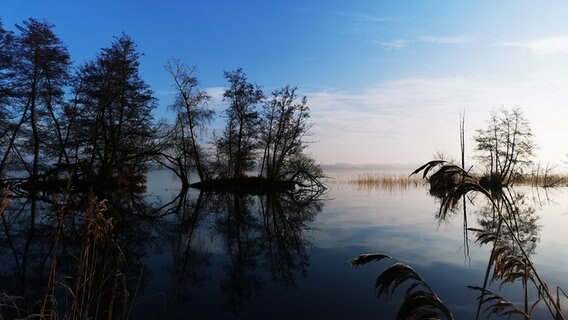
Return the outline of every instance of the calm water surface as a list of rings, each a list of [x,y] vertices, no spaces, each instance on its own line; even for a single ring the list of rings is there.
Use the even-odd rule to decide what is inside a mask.
[[[374,297],[374,280],[392,261],[381,261],[354,268],[345,262],[363,253],[384,253],[412,266],[450,308],[456,319],[470,319],[474,317],[478,293],[467,289],[466,285],[482,286],[491,247],[475,244],[475,234],[471,232],[464,237],[464,213],[460,211],[443,218],[437,217],[439,201],[430,195],[426,185],[377,184],[355,185],[347,182],[357,173],[345,171],[327,173],[338,178],[330,181],[331,189],[322,199],[314,201],[296,201],[284,195],[261,195],[200,194],[192,189],[186,197],[180,196],[177,182],[168,171],[155,171],[149,175],[145,196],[116,195],[108,202],[114,207],[115,231],[126,262],[120,273],[126,275],[126,284],[134,298],[132,318],[140,319],[393,319],[402,300],[404,286],[390,299]],[[77,267],[74,257],[80,248],[80,219],[74,218],[65,223],[61,244],[55,248],[51,245],[56,221],[47,196],[36,204],[37,217],[31,220],[34,227],[30,229],[29,200],[15,197],[2,217],[0,290],[3,295],[12,297],[40,295],[47,282],[52,252],[58,252],[57,269],[59,279],[72,274]],[[551,288],[568,288],[568,231],[568,188],[544,189],[522,187],[509,192],[518,211],[517,226],[527,241],[527,248],[538,271]],[[491,224],[491,216],[480,196],[467,205],[467,228],[483,228]],[[504,285],[500,294],[514,302],[522,302],[521,285]],[[549,318],[543,304],[539,306],[534,319]],[[538,297],[532,287],[528,297],[533,301]],[[564,298],[563,307],[568,308],[568,302]],[[498,284],[493,284],[491,289],[498,290]]]
[[[259,197],[248,197],[248,216],[237,221],[211,208],[196,224],[190,242],[187,234],[175,244],[182,247],[190,261],[183,272],[180,268],[180,252],[164,246],[150,251],[144,261],[149,277],[138,293],[134,313],[135,318],[152,319],[164,315],[168,318],[221,319],[266,319],[311,318],[346,319],[394,318],[403,290],[390,299],[375,297],[373,284],[380,272],[390,265],[388,261],[369,264],[355,269],[345,262],[363,253],[379,252],[387,254],[410,265],[427,281],[458,319],[474,318],[477,293],[468,289],[466,285],[482,286],[490,248],[476,245],[473,233],[464,241],[464,213],[452,214],[441,220],[436,218],[439,203],[424,186],[394,186],[388,187],[358,186],[345,183],[351,172],[335,172],[328,175],[340,177],[321,203],[321,211],[317,210],[301,221],[287,222],[283,219],[280,224],[291,223],[291,227],[266,227],[267,212],[259,208]],[[528,229],[533,243],[531,256],[539,271],[551,287],[568,288],[568,247],[568,234],[565,230],[568,223],[568,190],[564,188],[542,190],[525,187],[513,190],[522,212],[526,212]],[[156,172],[150,178],[148,192],[163,201],[176,195],[175,182],[168,173]],[[468,227],[478,228],[485,222],[483,200],[475,199],[476,207],[468,203],[467,216]],[[512,301],[522,301],[520,285],[504,285],[501,294]],[[156,237],[170,237],[157,231]],[[192,190],[191,200],[199,195]],[[536,318],[547,314],[537,311]],[[534,301],[537,293],[528,293]],[[298,213],[288,212],[291,219]],[[278,232],[282,233],[281,241],[277,240]]]

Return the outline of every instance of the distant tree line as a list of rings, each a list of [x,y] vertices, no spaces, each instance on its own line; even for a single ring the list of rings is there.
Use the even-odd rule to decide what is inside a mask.
[[[94,59],[74,67],[66,46],[55,34],[51,24],[31,18],[15,26],[15,31],[5,30],[0,20],[0,178],[3,183],[22,183],[34,188],[48,181],[65,181],[71,179],[92,183],[114,183],[125,177],[143,176],[151,163],[158,163],[173,171],[185,187],[190,185],[190,173],[195,172],[201,181],[242,178],[253,169],[257,169],[261,178],[271,181],[287,181],[302,186],[318,185],[321,169],[305,151],[311,124],[306,98],[297,96],[297,88],[289,86],[274,90],[268,97],[260,86],[250,82],[241,68],[223,74],[228,84],[222,97],[228,106],[221,116],[227,121],[221,134],[209,136],[203,134],[215,115],[209,104],[212,98],[199,85],[194,68],[174,59],[167,62],[165,69],[171,76],[176,96],[170,107],[175,120],[165,123],[155,123],[152,114],[158,103],[150,87],[139,75],[140,55],[132,38],[125,34],[116,37],[109,47],[102,49]]]

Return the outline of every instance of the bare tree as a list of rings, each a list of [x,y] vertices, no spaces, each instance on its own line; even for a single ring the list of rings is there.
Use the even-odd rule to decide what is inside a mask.
[[[57,150],[63,150],[63,136],[59,119],[62,113],[62,104],[64,96],[64,88],[69,78],[70,57],[65,46],[58,37],[54,34],[52,25],[31,18],[16,26],[18,32],[13,39],[12,56],[10,68],[12,73],[8,87],[12,94],[11,107],[12,124],[8,133],[7,146],[0,164],[0,168],[4,167],[10,155],[14,155],[28,173],[32,182],[37,180],[42,170],[42,165],[48,162],[45,157],[51,154],[57,154]],[[3,41],[7,39],[8,35],[4,32]]]
[[[253,167],[255,160],[255,153],[258,148],[259,114],[255,107],[264,100],[264,95],[260,87],[249,82],[246,75],[241,68],[231,72],[225,72],[224,75],[229,82],[230,86],[224,91],[224,99],[229,102],[229,106],[225,113],[228,122],[222,135],[216,142],[218,162],[218,166],[222,168],[222,175],[228,178],[235,178],[243,175],[245,172]]]
[[[272,181],[294,181],[299,182],[306,178],[318,178],[321,174],[321,169],[303,152],[307,146],[306,138],[312,125],[309,121],[310,115],[306,97],[299,98],[296,93],[297,87],[287,86],[272,93],[272,97],[264,106],[260,140],[263,151],[261,167],[261,175]]]
[[[14,36],[12,32],[4,29],[0,19],[0,159],[3,159],[6,152],[9,141],[10,132],[12,124],[9,114],[9,110],[10,102],[13,98],[14,94],[12,89],[14,73],[13,70],[13,50]],[[2,175],[2,169],[0,166],[0,178]]]
[[[529,123],[519,108],[503,109],[492,112],[487,128],[478,130],[474,138],[477,144],[476,150],[482,154],[478,157],[486,166],[486,176],[483,181],[486,185],[498,187],[509,185],[514,182],[532,162],[531,158],[534,154],[535,145],[533,141],[533,134]]]
[[[164,150],[163,155],[170,164],[174,165],[184,185],[189,185],[189,174],[190,170],[194,165],[201,181],[210,179],[210,173],[207,167],[205,154],[203,147],[199,143],[198,133],[212,120],[214,114],[213,110],[209,109],[207,103],[212,99],[205,91],[198,88],[199,83],[195,74],[195,67],[189,67],[179,60],[173,59],[167,62],[166,67],[167,72],[171,75],[174,82],[174,87],[177,92],[174,102],[170,107],[176,114],[176,119],[174,124],[168,131],[168,148]]]

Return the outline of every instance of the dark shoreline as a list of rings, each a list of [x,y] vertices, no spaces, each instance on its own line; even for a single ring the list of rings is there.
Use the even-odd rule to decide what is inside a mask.
[[[221,179],[217,179],[207,180],[191,184],[189,187],[205,191],[220,192],[243,193],[255,194],[272,193],[282,193],[292,191],[295,189],[296,184],[292,181],[280,181],[270,180],[260,177],[241,177],[243,178]]]

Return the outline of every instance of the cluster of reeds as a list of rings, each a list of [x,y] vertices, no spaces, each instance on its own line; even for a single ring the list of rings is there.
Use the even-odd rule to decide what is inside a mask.
[[[425,185],[424,181],[416,177],[411,177],[404,175],[391,174],[373,173],[362,173],[355,176],[350,175],[348,176],[343,176],[339,175],[333,178],[329,178],[325,180],[325,183],[332,186],[345,185],[360,191],[365,190],[371,191],[382,190],[390,191],[405,190],[410,188],[414,188]]]
[[[85,232],[78,263],[75,279],[69,283],[62,284],[72,298],[70,307],[65,318],[72,319],[85,319],[89,318],[100,319],[106,319],[127,318],[130,311],[129,294],[127,289],[125,276],[120,270],[119,266],[123,263],[124,259],[120,247],[113,241],[113,219],[105,216],[107,209],[106,200],[98,201],[90,194],[86,219]]]
[[[404,283],[410,285],[406,291],[404,299],[398,311],[396,319],[444,319],[449,320],[454,319],[453,315],[443,302],[423,279],[419,275],[413,268],[406,264],[402,263],[391,257],[383,254],[364,254],[349,261],[348,263],[356,267],[372,262],[387,259],[394,261],[394,263],[383,271],[376,280],[375,285],[375,292],[378,297],[384,296],[389,297],[394,293],[395,289]]]
[[[91,192],[87,198],[87,208],[84,212],[84,219],[81,248],[76,257],[76,272],[72,275],[60,275],[58,271],[58,255],[66,216],[69,212],[65,205],[56,206],[57,225],[52,240],[51,263],[48,280],[43,298],[32,306],[19,305],[19,297],[3,296],[0,312],[0,319],[4,319],[4,313],[19,319],[67,319],[71,320],[88,319],[128,319],[131,310],[132,300],[127,289],[125,276],[120,270],[120,266],[124,264],[124,258],[120,248],[114,241],[113,230],[114,226],[113,219],[107,216],[107,205],[105,200],[99,201]],[[7,202],[7,193],[5,193],[0,210],[2,212]]]
[[[564,319],[560,303],[560,293],[566,295],[559,287],[555,296],[536,269],[523,245],[523,241],[519,237],[514,226],[499,206],[496,198],[498,194],[488,192],[479,184],[478,180],[460,167],[439,160],[429,162],[414,171],[413,175],[422,172],[425,179],[429,172],[435,172],[428,177],[431,184],[447,187],[452,186],[451,190],[443,196],[439,211],[444,215],[449,211],[456,209],[458,205],[469,193],[474,192],[484,195],[490,203],[496,219],[497,229],[491,231],[469,228],[468,231],[477,233],[477,241],[480,245],[491,244],[492,248],[488,262],[482,286],[468,286],[473,290],[479,291],[476,320],[484,313],[487,317],[494,315],[501,317],[520,316],[524,319],[530,319],[536,306],[543,303],[549,311],[552,319]],[[377,279],[375,285],[378,295],[388,292],[383,288],[390,288],[391,294],[402,282],[413,281],[400,307],[397,319],[418,318],[452,319],[451,315],[443,303],[416,273],[413,269],[406,265],[398,262],[383,271]],[[497,293],[490,291],[488,287],[491,282],[500,282],[500,287],[508,283],[521,282],[523,287],[524,299],[521,307],[504,298]],[[355,266],[389,257],[381,254],[374,254],[361,256],[350,261]],[[425,295],[417,303],[415,297],[412,293],[420,286],[426,287]],[[530,304],[528,298],[528,292],[531,285],[538,294],[538,299]]]
[[[551,187],[564,186],[568,185],[568,175],[564,174],[555,173],[554,171],[555,167],[548,164],[543,168],[541,166],[539,162],[531,171],[530,175],[521,177],[523,183],[542,187],[547,188]]]

